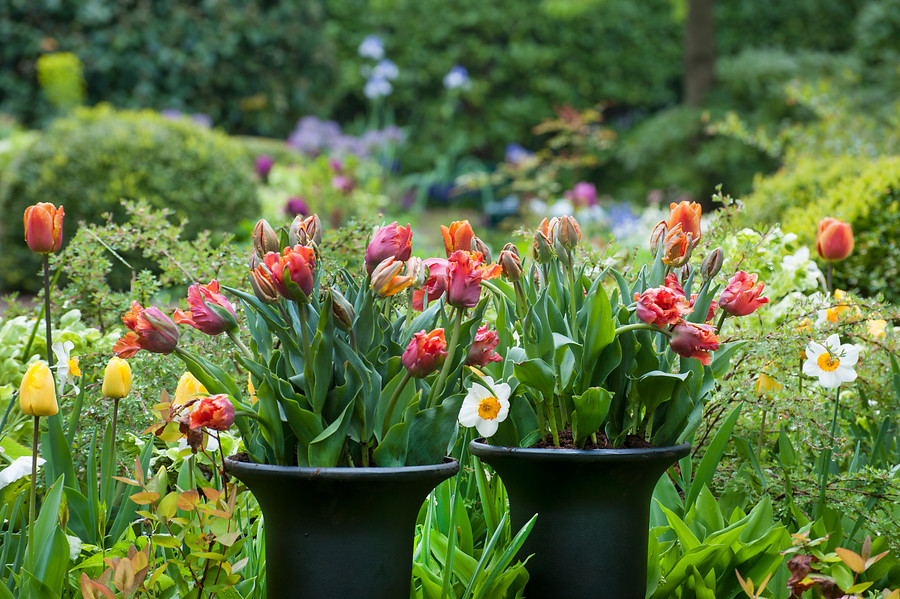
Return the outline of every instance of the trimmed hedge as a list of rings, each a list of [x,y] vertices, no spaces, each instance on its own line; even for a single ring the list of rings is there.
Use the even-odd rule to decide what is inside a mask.
[[[0,241],[6,250],[0,256],[0,278],[4,287],[29,288],[38,264],[22,241],[24,237],[22,215],[26,206],[44,201],[66,206],[65,236],[73,236],[80,220],[98,223],[106,211],[116,218],[124,217],[121,199],[145,199],[153,208],[170,208],[174,220],[188,219],[183,233],[190,239],[204,229],[214,232],[235,231],[243,219],[253,219],[260,213],[248,151],[238,142],[219,132],[206,129],[185,119],[169,120],[152,111],[116,111],[106,105],[90,109],[78,109],[72,116],[55,121],[42,136],[14,159],[0,177],[0,210],[9,217],[0,224]]]

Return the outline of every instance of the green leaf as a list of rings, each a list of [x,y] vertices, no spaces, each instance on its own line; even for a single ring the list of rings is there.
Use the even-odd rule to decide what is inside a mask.
[[[744,403],[739,403],[732,411],[715,434],[698,466],[692,483],[685,499],[685,505],[690,505],[694,503],[702,487],[709,485],[730,438],[731,434],[740,414]]]
[[[675,374],[654,370],[639,377],[634,383],[641,401],[649,413],[655,411],[657,407],[663,403],[672,399],[679,389],[681,384],[687,380],[693,374],[689,372]]]
[[[582,393],[590,386],[591,374],[597,365],[597,361],[603,351],[615,338],[615,322],[608,297],[600,282],[602,277],[597,277],[588,292],[578,318],[585,318],[583,330],[585,334],[581,365],[581,382],[578,389]]]
[[[537,391],[544,399],[553,397],[556,381],[556,373],[553,368],[540,358],[534,358],[515,364],[514,369],[515,376],[519,383],[529,387]]]
[[[457,418],[463,398],[463,394],[457,394],[446,398],[439,406],[420,411],[414,415],[410,426],[407,465],[428,465],[441,463],[447,452],[451,438],[458,425]]]
[[[334,467],[338,466],[350,423],[351,418],[352,404],[348,404],[338,419],[330,425],[309,444],[309,458],[310,466],[319,467]]]
[[[590,436],[598,431],[607,415],[613,395],[606,389],[594,387],[588,389],[582,394],[572,398],[575,408],[573,415],[573,423],[575,443],[578,448],[583,448]]]

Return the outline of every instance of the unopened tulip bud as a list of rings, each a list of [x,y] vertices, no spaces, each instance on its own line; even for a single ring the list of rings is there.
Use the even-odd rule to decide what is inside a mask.
[[[303,222],[308,239],[312,240],[317,246],[321,244],[322,240],[322,226],[321,221],[317,214],[314,214],[303,220]]]
[[[185,372],[180,378],[177,384],[175,394],[171,403],[173,407],[182,406],[199,396],[208,394],[207,390],[201,382],[189,372]]]
[[[340,328],[346,332],[350,331],[355,320],[355,311],[352,305],[337,289],[331,289],[333,315],[336,323]]]
[[[260,219],[255,226],[252,237],[253,246],[256,254],[260,258],[270,251],[276,252],[280,251],[279,243],[277,234],[268,222],[264,219]]]
[[[260,264],[257,268],[252,271],[250,279],[252,289],[256,297],[262,302],[268,304],[273,304],[277,302],[279,297],[278,293],[270,274],[267,272],[267,268],[264,264]]]
[[[654,228],[651,234],[650,245],[651,256],[655,258],[659,249],[660,241],[665,239],[668,229],[665,221],[661,221]]]
[[[545,264],[549,263],[553,256],[553,247],[549,238],[541,231],[539,230],[535,232],[533,244],[533,257],[536,262],[540,264]]]
[[[19,398],[21,411],[28,416],[51,416],[58,413],[59,409],[57,401],[55,384],[52,373],[46,363],[39,361],[31,363],[25,374],[20,385]]]
[[[412,285],[414,289],[421,289],[429,278],[429,268],[425,267],[423,260],[417,257],[410,257],[406,262],[406,275],[412,277],[413,282]]]
[[[63,232],[64,209],[61,205],[58,209],[52,204],[42,202],[25,208],[24,217],[25,241],[31,251],[42,254],[50,254],[58,251],[61,247]]]
[[[573,251],[577,244],[583,237],[576,219],[572,216],[565,216],[558,220],[553,230],[553,237],[554,243],[562,246],[566,251]]]
[[[560,261],[565,267],[571,266],[570,253],[560,240],[556,239],[553,243],[555,252],[557,256]]]
[[[484,262],[489,263],[493,262],[492,257],[492,253],[489,247],[481,239],[474,235],[471,242],[471,251],[481,253],[483,256]]]
[[[719,247],[717,247],[705,257],[701,264],[700,271],[704,280],[710,279],[716,276],[721,270],[724,260],[724,251]]]
[[[298,245],[308,246],[310,238],[302,215],[298,214],[292,222],[289,228],[289,243],[291,247]]]
[[[118,357],[113,357],[109,361],[105,369],[102,385],[102,392],[104,396],[113,399],[120,399],[126,397],[130,392],[132,384],[132,372],[128,362]]]
[[[503,276],[511,282],[515,282],[522,278],[524,274],[517,248],[514,244],[508,243],[501,252],[498,262],[500,266]]]
[[[854,249],[854,237],[850,223],[829,217],[821,220],[818,224],[816,246],[819,256],[823,259],[830,262],[840,261],[846,259]]]
[[[261,264],[263,263],[262,257],[258,255],[255,250],[251,251],[249,256],[248,261],[249,270],[253,271]]]
[[[393,258],[387,258],[376,267],[371,276],[370,288],[380,297],[386,297],[394,295],[412,285],[414,279],[409,276],[401,276],[400,273],[406,264]]]

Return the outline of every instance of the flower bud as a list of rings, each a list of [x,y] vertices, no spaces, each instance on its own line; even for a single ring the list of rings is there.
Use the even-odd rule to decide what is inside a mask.
[[[388,258],[394,258],[404,262],[410,258],[412,249],[412,230],[408,223],[405,228],[400,226],[395,222],[380,228],[374,235],[367,248],[365,259],[367,273],[372,274],[376,267]]]
[[[279,297],[278,293],[267,267],[263,264],[261,264],[251,272],[250,283],[255,296],[262,302],[268,304],[273,304],[277,302]]]
[[[557,257],[562,264],[566,267],[571,266],[570,253],[560,240],[556,239],[553,243],[554,249]]]
[[[665,221],[660,221],[654,228],[651,234],[650,241],[650,246],[651,256],[655,258],[659,249],[660,241],[665,239],[668,229]]]
[[[254,228],[252,239],[254,249],[257,256],[261,258],[267,253],[271,251],[276,252],[280,250],[278,238],[277,234],[268,222],[264,219],[260,219]]]
[[[204,385],[189,372],[185,372],[181,377],[177,385],[174,397],[171,403],[173,407],[185,405],[190,401],[200,396],[208,394],[208,392]]]
[[[416,333],[401,357],[401,362],[413,377],[422,378],[441,368],[447,356],[447,346],[443,328],[438,328],[426,334],[425,330]]]
[[[535,232],[533,244],[533,257],[536,262],[540,264],[545,264],[549,263],[553,256],[553,247],[550,240],[545,233],[540,230]]]
[[[403,269],[406,263],[392,258],[387,258],[378,265],[372,273],[370,287],[379,297],[388,297],[400,292],[413,284],[413,277],[409,276],[400,276],[400,273]]]
[[[492,257],[492,253],[489,247],[481,239],[474,235],[471,242],[471,251],[482,253],[484,262],[489,263],[493,262]]]
[[[120,399],[126,397],[130,392],[132,384],[132,371],[128,362],[118,357],[112,357],[109,361],[105,369],[102,385],[102,392],[104,396],[113,399]]]
[[[308,238],[310,240],[318,246],[322,241],[322,226],[321,221],[317,214],[313,214],[302,221]]]
[[[28,416],[50,416],[58,413],[59,409],[57,401],[55,383],[51,371],[45,362],[37,361],[31,364],[22,379],[19,392],[19,399],[21,411]]]
[[[352,305],[337,289],[330,289],[332,300],[332,309],[334,318],[337,325],[346,332],[350,331],[355,320],[355,311]]]
[[[558,220],[553,230],[553,235],[554,245],[559,244],[566,250],[571,252],[582,238],[582,234],[576,219],[572,216],[565,216]]]
[[[674,228],[668,231],[663,242],[663,253],[662,262],[667,265],[674,267],[681,267],[689,262],[695,244],[690,233],[685,234],[680,224],[676,224]]]
[[[298,214],[293,220],[289,228],[288,238],[291,247],[298,245],[304,246],[308,246],[310,238],[307,231],[303,216],[302,214]],[[279,250],[273,250],[277,252]]]
[[[724,251],[719,247],[717,247],[704,258],[701,264],[700,271],[704,281],[715,277],[721,270],[724,260]]]
[[[60,249],[62,241],[63,231],[64,209],[61,205],[58,209],[52,204],[42,202],[25,208],[24,217],[25,241],[31,251],[42,254],[54,253]]]
[[[818,254],[823,259],[831,262],[845,260],[854,249],[854,238],[851,225],[843,221],[829,217],[821,220],[818,224],[816,246]]]
[[[515,282],[522,278],[524,274],[517,247],[511,243],[507,243],[501,252],[498,262],[500,266],[503,276],[511,282]]]

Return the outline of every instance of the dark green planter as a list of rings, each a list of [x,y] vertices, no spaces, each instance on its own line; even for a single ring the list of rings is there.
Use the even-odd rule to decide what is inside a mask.
[[[227,471],[246,484],[258,501],[265,518],[266,550],[265,574],[268,599],[327,599],[344,598],[395,599],[409,597],[415,521],[427,494],[440,482],[454,475],[459,469],[458,461],[447,458],[444,464],[393,468],[318,468],[275,466],[233,461],[229,458],[225,462]]]
[[[601,597],[620,599],[645,599],[646,588],[650,500],[656,483],[667,468],[690,451],[690,445],[644,449],[586,450],[515,448],[488,445],[479,439],[471,442],[470,451],[497,471],[507,489],[514,531],[522,526],[537,512],[539,518],[519,554],[520,560],[534,553],[526,567],[530,576],[525,596],[537,598],[595,599]]]

